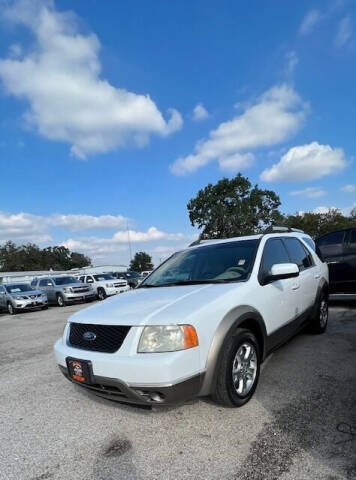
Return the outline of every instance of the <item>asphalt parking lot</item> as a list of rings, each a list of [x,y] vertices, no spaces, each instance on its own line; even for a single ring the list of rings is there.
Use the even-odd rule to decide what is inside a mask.
[[[272,355],[265,364],[255,396],[250,403],[240,409],[225,409],[206,399],[199,399],[177,407],[148,410],[114,403],[96,397],[65,380],[54,363],[51,346],[61,334],[67,317],[73,312],[86,306],[80,305],[12,316],[0,314],[0,480],[92,479],[99,480],[164,479],[309,480],[356,479],[356,301],[353,307],[336,304],[331,308],[329,328],[325,335],[317,336],[302,333]]]

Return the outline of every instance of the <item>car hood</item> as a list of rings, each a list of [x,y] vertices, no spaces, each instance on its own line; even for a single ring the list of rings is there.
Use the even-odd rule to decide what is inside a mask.
[[[240,283],[230,284],[219,284],[179,286],[148,288],[139,288],[109,299],[76,313],[70,317],[69,321],[73,322],[93,324],[120,325],[136,326],[143,325],[157,325],[177,323],[189,323],[189,319],[199,311],[212,310],[212,304],[236,289],[242,287]]]
[[[23,296],[38,295],[42,295],[43,293],[42,291],[38,290],[30,290],[32,291],[21,292],[9,294],[12,296]]]

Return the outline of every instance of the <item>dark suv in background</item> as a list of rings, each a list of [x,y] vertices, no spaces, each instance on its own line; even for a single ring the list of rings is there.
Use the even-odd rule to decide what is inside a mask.
[[[356,295],[356,224],[355,227],[332,232],[319,237],[316,241],[317,251],[320,257],[328,264],[329,268],[330,293],[346,295],[351,294]]]
[[[125,279],[131,288],[136,288],[141,281],[142,281],[142,278],[140,274],[134,271],[127,271],[125,272],[118,272],[112,273],[113,276],[118,279]]]

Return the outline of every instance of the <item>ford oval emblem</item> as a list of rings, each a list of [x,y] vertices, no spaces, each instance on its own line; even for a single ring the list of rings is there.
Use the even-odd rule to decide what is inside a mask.
[[[94,341],[97,337],[97,336],[94,332],[88,331],[83,334],[83,339],[87,341]]]

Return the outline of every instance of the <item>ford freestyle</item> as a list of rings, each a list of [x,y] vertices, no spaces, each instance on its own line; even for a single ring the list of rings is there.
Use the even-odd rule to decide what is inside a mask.
[[[315,246],[311,238],[302,232],[284,228],[273,228],[270,233],[220,240],[205,240],[176,253],[154,271],[134,290],[78,312],[70,317],[62,336],[54,346],[56,360],[63,374],[71,381],[88,389],[98,395],[122,402],[150,405],[168,404],[182,401],[197,396],[212,396],[216,402],[233,407],[243,406],[251,397],[257,386],[261,364],[269,353],[306,326],[315,333],[323,333],[327,327],[328,315],[328,269],[315,252]]]

